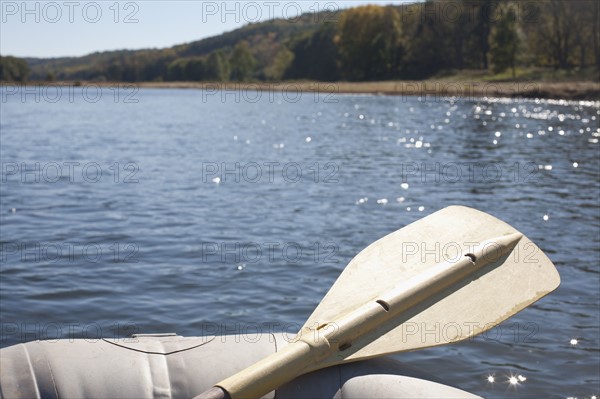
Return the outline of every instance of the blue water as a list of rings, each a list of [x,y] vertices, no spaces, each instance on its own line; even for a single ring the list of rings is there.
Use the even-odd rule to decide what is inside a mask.
[[[563,281],[559,289],[489,333],[472,341],[395,356],[471,392],[490,397],[542,398],[587,397],[600,394],[600,205],[600,107],[598,103],[521,100],[445,99],[433,98],[302,94],[298,96],[249,92],[216,94],[193,90],[101,90],[101,98],[82,95],[82,87],[54,102],[48,92],[38,92],[39,96],[2,93],[0,154],[2,163],[0,303],[1,347],[36,339],[126,336],[134,332],[176,332],[181,335],[279,330],[294,330],[302,324],[349,261],[359,251],[377,239],[450,204],[462,204],[486,211],[512,224],[540,246],[556,265]],[[515,386],[507,382],[510,375],[525,377]]]

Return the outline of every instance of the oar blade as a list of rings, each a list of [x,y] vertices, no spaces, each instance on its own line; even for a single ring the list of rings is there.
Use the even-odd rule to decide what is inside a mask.
[[[331,356],[324,363],[332,364],[429,347],[459,341],[476,335],[495,326],[557,288],[561,280],[553,264],[540,249],[523,236],[509,254],[500,257],[468,278],[431,297],[395,319],[390,320],[352,343],[352,347]],[[444,209],[399,230],[377,241],[361,252],[352,260],[307,321],[305,327],[314,329],[327,323],[333,323],[329,328],[335,328],[334,322],[363,304],[376,299],[382,293],[442,262],[465,256],[477,245],[493,238],[518,233],[514,228],[490,215],[467,207],[453,206]]]

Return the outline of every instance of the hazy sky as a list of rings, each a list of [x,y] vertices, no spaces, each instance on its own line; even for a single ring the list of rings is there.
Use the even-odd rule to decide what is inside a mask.
[[[99,51],[122,49],[162,48],[220,34],[252,22],[263,21],[273,17],[294,17],[302,12],[340,9],[365,4],[396,4],[414,2],[416,0],[382,1],[318,1],[314,0],[292,1],[261,0],[255,1],[161,1],[157,0],[143,1],[128,1],[102,0],[90,1],[68,0],[44,1],[0,0],[0,54],[24,57],[44,57],[77,56]]]

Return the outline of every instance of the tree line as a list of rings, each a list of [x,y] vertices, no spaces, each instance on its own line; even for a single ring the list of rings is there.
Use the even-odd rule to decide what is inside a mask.
[[[496,1],[492,0],[430,0],[425,2],[398,6],[363,6],[336,12],[323,19],[305,15],[298,21],[275,20],[247,26],[220,36],[166,49],[98,53],[76,59],[40,60],[29,67],[21,60],[11,57],[0,57],[0,76],[2,80],[26,80],[31,67],[31,78],[42,80],[155,81],[274,81],[303,79],[325,81],[365,81],[407,79],[425,79],[447,71],[473,69],[498,73],[510,71],[514,78],[518,67],[536,67],[569,70],[581,68],[600,68],[600,2],[593,0]]]
[[[16,57],[6,56],[0,56],[0,80],[3,81],[19,82],[23,82],[27,81],[30,73],[30,69],[25,60]]]
[[[333,37],[338,50],[337,63],[341,79],[349,80],[396,79],[418,79],[427,78],[446,70],[478,69],[495,73],[511,70],[514,74],[516,66],[564,69],[600,67],[600,2],[584,0],[500,1],[484,0],[439,0],[399,7],[384,7],[368,6],[348,10],[341,15]]]

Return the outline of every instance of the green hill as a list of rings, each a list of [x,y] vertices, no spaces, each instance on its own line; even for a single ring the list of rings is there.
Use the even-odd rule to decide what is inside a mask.
[[[30,80],[44,80],[49,76],[58,80],[115,81],[124,81],[201,80],[186,74],[187,64],[191,62],[197,67],[210,69],[209,60],[211,54],[221,54],[223,60],[229,60],[236,45],[243,42],[249,43],[247,47],[256,61],[251,73],[254,78],[264,80],[281,79],[283,71],[278,70],[276,65],[282,52],[289,52],[288,47],[294,38],[304,35],[310,35],[322,25],[314,15],[306,14],[292,22],[280,19],[247,25],[239,29],[216,36],[193,42],[162,49],[124,50],[93,53],[82,57],[55,58],[47,59],[29,58],[25,60],[31,69]],[[204,75],[210,79],[217,79],[218,71],[206,71],[195,75]]]
[[[451,71],[477,70],[514,80],[520,71],[545,70],[568,71],[563,76],[596,76],[600,65],[600,2],[593,0],[494,1],[490,0],[430,0],[425,2],[398,6],[363,6],[333,13],[305,14],[294,20],[277,19],[253,24],[210,38],[162,49],[126,50],[94,53],[81,57],[25,60],[26,64],[13,57],[0,57],[0,80],[74,80],[126,82],[194,81],[276,81],[294,79],[325,81],[364,81],[424,79]]]

